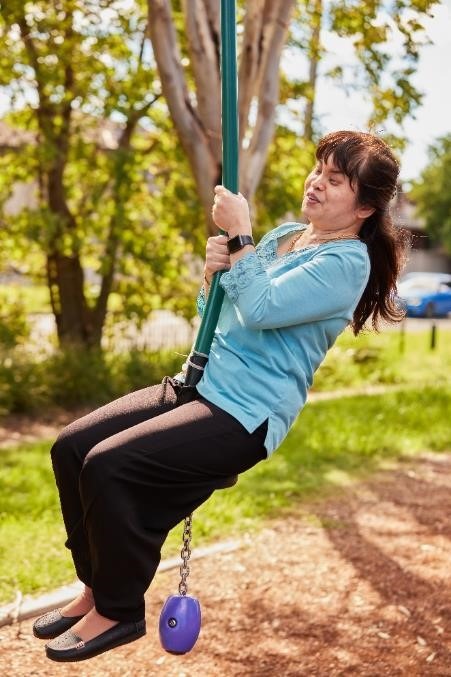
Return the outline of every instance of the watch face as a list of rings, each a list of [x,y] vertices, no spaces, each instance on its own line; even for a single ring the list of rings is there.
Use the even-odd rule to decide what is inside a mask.
[[[242,248],[241,239],[239,235],[230,240],[229,239],[228,246],[229,253],[234,253],[238,251]]]
[[[246,235],[238,235],[233,238],[229,240],[227,244],[229,253],[231,254],[235,253],[240,250],[244,247],[249,244],[254,244],[252,236]]]

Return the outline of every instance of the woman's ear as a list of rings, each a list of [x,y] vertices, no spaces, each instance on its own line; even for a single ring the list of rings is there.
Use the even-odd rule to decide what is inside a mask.
[[[365,219],[372,215],[375,212],[375,208],[372,207],[367,205],[362,205],[357,208],[357,214],[358,218],[363,219]]]

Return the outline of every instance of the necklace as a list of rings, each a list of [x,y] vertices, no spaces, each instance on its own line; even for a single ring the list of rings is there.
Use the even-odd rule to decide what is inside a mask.
[[[338,236],[312,243],[313,245],[318,244],[318,245],[330,242],[332,241],[353,239],[360,240],[360,237],[357,235],[341,235],[343,236]],[[306,231],[304,230],[294,236],[287,250],[287,254],[293,252],[297,243],[302,237]]]
[[[296,235],[292,240],[288,248],[287,253],[291,253],[293,251],[296,244],[301,237],[303,235],[304,231],[300,231],[302,232],[296,234]]]

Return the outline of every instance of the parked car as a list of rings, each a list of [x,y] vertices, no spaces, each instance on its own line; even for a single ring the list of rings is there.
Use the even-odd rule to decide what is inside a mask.
[[[426,272],[424,273],[410,273],[403,277],[398,284],[398,296],[401,304],[405,307],[408,317],[424,317],[428,318],[439,317],[446,317],[451,311],[451,274]]]

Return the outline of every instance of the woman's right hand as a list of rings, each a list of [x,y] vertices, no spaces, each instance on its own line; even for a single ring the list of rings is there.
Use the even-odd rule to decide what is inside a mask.
[[[228,238],[226,235],[211,236],[207,239],[206,250],[206,255],[204,269],[204,275],[208,284],[211,284],[213,274],[218,271],[229,270],[231,266],[230,261],[230,257],[227,246]]]

